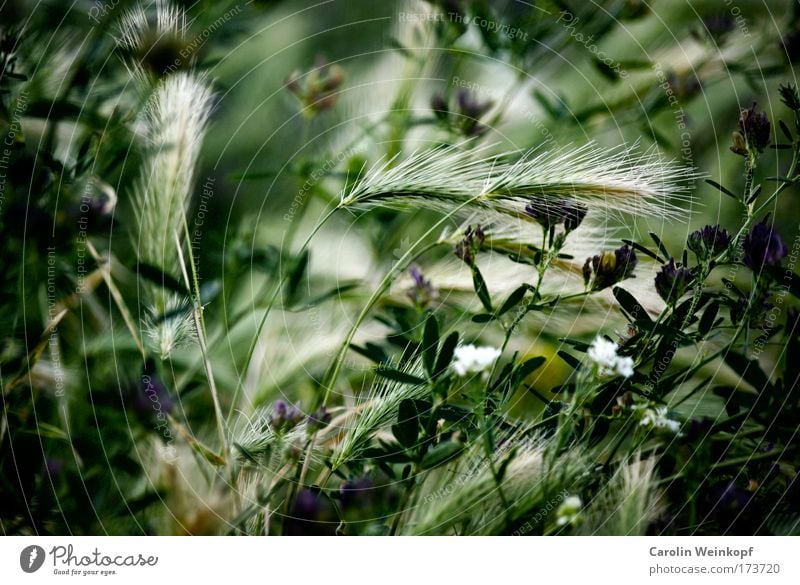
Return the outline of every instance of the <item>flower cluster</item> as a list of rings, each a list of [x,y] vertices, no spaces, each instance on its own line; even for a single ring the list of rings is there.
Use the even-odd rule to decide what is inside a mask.
[[[456,348],[454,354],[454,360],[452,366],[455,373],[460,377],[464,377],[479,374],[486,378],[501,353],[499,349],[491,347],[480,347],[470,344],[468,345],[462,345]]]
[[[627,378],[633,375],[634,371],[633,369],[634,363],[631,357],[623,356],[619,356],[617,352],[619,348],[617,344],[602,337],[598,336],[589,348],[587,354],[589,358],[596,368],[596,373],[599,378],[607,378],[617,376],[622,376]]]
[[[697,256],[698,260],[703,261],[711,259],[719,255],[727,249],[731,241],[731,237],[728,231],[718,225],[715,226],[707,225],[701,229],[695,231],[690,234],[687,240],[687,247]]]
[[[470,226],[465,230],[464,237],[455,247],[455,255],[462,260],[469,266],[473,266],[477,255],[481,248],[485,239],[485,235],[480,225],[474,227]]]
[[[639,415],[639,425],[646,428],[658,431],[663,431],[672,434],[679,434],[681,427],[681,423],[668,417],[668,408],[662,405],[658,406],[646,405],[635,405],[632,407]]]
[[[668,263],[662,266],[661,271],[655,276],[655,288],[659,295],[668,305],[672,305],[680,299],[690,287],[693,279],[693,275],[691,270],[675,262],[673,258]]]
[[[434,95],[431,100],[431,107],[436,117],[441,121],[453,127],[467,137],[474,137],[484,135],[489,128],[480,122],[481,118],[494,106],[494,102],[490,100],[480,101],[470,90],[460,89],[456,96],[456,111],[454,112],[446,98],[440,94]]]
[[[756,110],[756,104],[754,103],[750,108],[742,110],[740,114],[739,123],[740,132],[733,132],[733,145],[730,147],[733,152],[742,156],[748,156],[752,157],[762,152],[769,145],[771,129],[770,123],[765,113]]]
[[[295,427],[303,421],[304,416],[300,407],[299,403],[295,405],[291,405],[282,400],[278,400],[273,405],[271,418],[270,420],[272,428],[277,432],[287,432]]]
[[[571,232],[581,224],[588,211],[586,206],[577,202],[568,200],[555,200],[543,197],[534,196],[530,198],[530,202],[525,206],[525,212],[532,217],[538,222],[547,230],[558,225],[563,224],[567,232]]]
[[[754,271],[759,271],[765,266],[777,266],[788,253],[788,248],[772,225],[767,224],[765,220],[755,225],[744,239],[744,263]]]
[[[556,522],[557,526],[575,525],[579,522],[580,513],[583,507],[583,502],[579,496],[572,495],[564,499],[557,511],[557,518]]]
[[[297,71],[293,71],[286,80],[286,89],[298,98],[304,109],[304,114],[310,117],[316,114],[329,110],[335,106],[338,96],[338,90],[344,81],[344,71],[337,64],[329,65],[324,59],[318,58],[314,68],[304,75]]]
[[[596,291],[604,289],[632,276],[634,270],[638,262],[635,252],[630,246],[625,245],[615,251],[611,251],[586,259],[583,268],[583,275],[586,286],[591,290]]]
[[[416,307],[423,308],[427,307],[436,299],[438,295],[437,291],[429,279],[426,278],[418,267],[413,266],[408,270],[413,280],[413,285],[407,290],[407,295]]]

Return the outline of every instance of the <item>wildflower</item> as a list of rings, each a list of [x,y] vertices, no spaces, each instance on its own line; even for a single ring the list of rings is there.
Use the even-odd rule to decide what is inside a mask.
[[[734,145],[730,148],[733,152],[742,156],[754,156],[758,153],[762,152],[768,146],[770,139],[770,132],[771,128],[770,123],[765,113],[756,110],[756,102],[750,108],[741,110],[740,114],[739,123],[740,132],[734,134],[733,139]]]
[[[631,357],[617,355],[618,345],[612,341],[610,341],[599,335],[588,349],[587,355],[597,368],[597,375],[601,378],[606,378],[616,376],[622,376],[626,378],[632,376],[634,372],[633,367],[634,363]]]
[[[304,418],[301,410],[299,404],[295,405],[288,405],[284,400],[279,400],[274,403],[271,418],[271,425],[276,432],[289,431],[300,423]]]
[[[579,496],[572,495],[565,498],[557,510],[557,518],[556,522],[558,526],[574,525],[578,524],[580,520],[579,516],[582,508],[583,508],[583,502]]]
[[[715,226],[707,225],[701,229],[695,231],[690,234],[687,240],[687,246],[697,257],[701,261],[710,259],[717,256],[727,249],[731,241],[731,237],[727,230],[718,225]]]
[[[753,227],[744,239],[744,263],[754,271],[760,271],[762,267],[778,265],[788,252],[788,248],[772,225],[768,225],[765,220]]]
[[[447,121],[449,118],[449,106],[445,97],[442,94],[438,93],[432,96],[431,101],[431,108],[437,118],[442,121]]]
[[[631,247],[625,245],[617,250],[603,253],[587,259],[583,267],[584,282],[591,290],[596,291],[609,287],[631,276],[638,262],[635,252]]]
[[[668,410],[666,406],[657,406],[653,407],[645,406],[634,406],[634,409],[641,411],[639,425],[643,427],[666,432],[672,434],[679,434],[681,426],[680,423],[668,417]]]
[[[679,264],[675,264],[674,259],[670,259],[669,263],[662,266],[661,271],[655,276],[655,288],[661,298],[668,304],[672,305],[685,294],[686,290],[690,287],[693,277],[691,271]]]
[[[430,281],[426,279],[418,267],[413,266],[408,270],[414,282],[407,292],[408,296],[415,305],[420,308],[425,308],[438,296],[436,290]]]
[[[491,347],[479,347],[471,345],[461,345],[455,349],[453,368],[456,374],[461,377],[473,374],[481,374],[484,378],[488,377],[489,372],[501,353],[499,349]]]
[[[309,415],[307,422],[307,430],[310,436],[312,435],[328,426],[331,420],[331,415],[323,405],[318,410]]]
[[[353,507],[369,508],[372,503],[375,487],[372,481],[367,476],[363,476],[357,479],[349,479],[342,484],[340,488],[340,500],[343,509],[349,509]]]
[[[800,110],[800,96],[795,85],[789,83],[788,85],[779,85],[779,91],[783,103],[790,109],[796,112]]]
[[[303,111],[306,116],[312,117],[316,114],[329,110],[335,106],[338,96],[338,90],[344,81],[344,71],[337,65],[328,65],[324,58],[318,58],[314,69],[304,75],[297,71],[293,71],[288,77],[285,84],[288,91],[297,97],[303,107]]]
[[[162,417],[172,411],[174,407],[174,401],[163,382],[153,373],[152,369],[148,367],[142,376],[140,385],[132,400],[134,409],[143,415],[154,415]]]
[[[461,89],[457,95],[457,100],[459,111],[461,117],[460,130],[466,136],[479,136],[485,133],[488,129],[488,127],[480,123],[480,119],[493,107],[494,103],[492,100],[481,101],[466,89]]]
[[[569,200],[562,201],[541,197],[534,196],[530,198],[530,202],[526,205],[525,209],[526,213],[535,219],[547,230],[558,225],[563,223],[567,232],[573,231],[581,224],[588,211],[585,205]]]
[[[455,255],[465,262],[468,266],[473,266],[477,255],[485,239],[485,235],[479,224],[474,227],[470,226],[466,229],[463,239],[455,246]]]

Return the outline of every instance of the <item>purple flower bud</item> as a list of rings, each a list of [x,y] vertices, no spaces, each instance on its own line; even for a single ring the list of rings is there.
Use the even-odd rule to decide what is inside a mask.
[[[408,270],[414,282],[407,292],[407,294],[416,307],[426,308],[437,296],[437,292],[430,281],[426,279],[418,267],[413,266]]]
[[[665,302],[671,305],[683,296],[690,286],[693,279],[692,272],[679,264],[675,264],[674,259],[670,259],[669,263],[663,265],[661,271],[655,276],[655,287],[658,293]]]
[[[778,265],[788,253],[788,249],[780,236],[775,229],[764,220],[753,227],[744,239],[744,263],[753,271],[759,271],[765,266]]]
[[[313,434],[327,427],[331,420],[331,415],[324,406],[320,406],[318,410],[311,414],[308,418],[307,425],[308,433]]]
[[[470,226],[466,229],[463,239],[455,246],[455,254],[468,265],[473,266],[477,255],[485,239],[485,235],[479,224],[474,227]]]
[[[687,247],[701,260],[705,260],[713,258],[717,256],[727,249],[731,241],[731,236],[725,229],[718,225],[715,226],[708,225],[690,234],[687,240]]]
[[[302,421],[304,417],[299,404],[295,405],[288,405],[284,400],[278,400],[273,405],[271,420],[271,425],[276,432],[285,432],[290,430],[296,426]]]
[[[372,481],[367,476],[363,476],[357,479],[350,479],[343,483],[340,489],[340,496],[342,508],[346,510],[356,507],[361,508],[368,508],[372,504],[375,487]]]
[[[634,250],[627,244],[616,250],[604,253],[587,259],[583,267],[584,280],[587,287],[591,285],[591,290],[598,291],[604,289],[632,276],[638,261]]]
[[[543,197],[534,196],[529,198],[529,202],[525,208],[525,212],[539,222],[547,231],[552,227],[563,223],[567,232],[573,231],[581,224],[587,213],[587,208],[582,204],[568,200],[564,201],[554,200]]]
[[[449,118],[449,109],[447,101],[443,95],[439,93],[432,95],[431,102],[431,108],[438,119],[445,121]]]
[[[163,382],[153,374],[144,374],[141,379],[141,383],[132,398],[132,404],[135,410],[145,416],[171,413],[175,405],[172,397]]]
[[[739,126],[741,134],[745,139],[748,153],[753,154],[753,149],[758,152],[762,152],[769,144],[771,127],[770,123],[765,113],[756,110],[756,102],[749,108],[740,111]]]

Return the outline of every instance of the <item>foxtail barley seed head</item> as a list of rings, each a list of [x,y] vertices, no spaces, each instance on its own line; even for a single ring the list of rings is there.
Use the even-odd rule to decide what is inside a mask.
[[[654,149],[637,155],[634,146],[603,149],[593,142],[577,148],[525,153],[515,162],[509,162],[511,155],[495,156],[486,154],[487,148],[476,148],[477,156],[466,152],[458,145],[432,150],[418,151],[400,162],[396,158],[377,165],[364,174],[348,192],[342,194],[340,208],[351,208],[375,206],[404,207],[410,204],[461,215],[473,213],[491,220],[514,218],[531,221],[549,209],[566,203],[579,209],[599,210],[608,215],[628,214],[642,216],[676,217],[682,213],[679,202],[689,198],[690,184],[697,176],[693,169],[662,160]]]

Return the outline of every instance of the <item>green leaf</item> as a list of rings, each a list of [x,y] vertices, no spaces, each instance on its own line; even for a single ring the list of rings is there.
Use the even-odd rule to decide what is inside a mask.
[[[698,331],[704,336],[708,334],[712,327],[717,316],[719,308],[719,301],[713,301],[708,306],[704,312],[698,325]]]
[[[778,266],[764,266],[763,269],[769,276],[777,282],[781,282],[791,294],[797,298],[800,298],[800,277],[791,270]]]
[[[152,282],[164,288],[185,296],[190,296],[190,292],[179,280],[155,266],[147,263],[141,262],[137,264],[136,270],[139,275]]]
[[[472,316],[471,320],[476,323],[486,323],[495,320],[496,316],[494,314],[486,313],[482,313]]]
[[[408,373],[386,366],[382,365],[375,368],[375,374],[381,377],[404,384],[422,385],[427,382],[423,379]]]
[[[438,349],[439,339],[439,328],[438,323],[434,314],[430,313],[425,322],[422,347],[423,363],[425,369],[428,374],[432,376],[435,369],[435,363]]]
[[[463,446],[457,443],[450,441],[445,441],[434,446],[425,454],[421,462],[422,469],[430,469],[451,461],[458,457],[463,451]]]
[[[731,191],[720,184],[710,179],[706,179],[705,182],[719,190],[721,192],[738,201],[740,198]]]
[[[578,359],[562,350],[558,350],[557,355],[569,365],[576,370],[580,367],[581,363]]]
[[[497,313],[498,316],[506,313],[520,303],[529,289],[526,285],[522,285],[513,291],[504,302]]]
[[[546,362],[546,358],[543,356],[538,356],[527,360],[518,366],[514,371],[512,385],[516,386],[525,379],[532,373],[539,368]]]
[[[760,367],[757,360],[750,360],[743,355],[730,349],[724,356],[724,360],[740,377],[754,388],[758,392],[766,391],[773,387],[768,376]]]
[[[419,436],[420,426],[419,418],[420,414],[417,409],[415,402],[409,399],[405,399],[399,403],[398,410],[397,423],[392,426],[392,433],[399,443],[405,448],[411,448],[417,445]]]
[[[473,266],[473,286],[478,297],[486,310],[491,313],[493,310],[490,295],[485,281],[477,266]]]
[[[383,363],[388,361],[388,357],[381,347],[371,342],[367,342],[363,347],[355,344],[350,345],[351,349],[370,360],[376,363]]]
[[[299,287],[301,281],[308,265],[309,259],[309,250],[304,250],[298,257],[294,259],[288,272],[285,293],[285,300],[290,304],[296,297]]]
[[[658,247],[660,251],[665,258],[670,258],[671,256],[667,250],[665,246],[661,240],[658,235],[653,232],[649,232],[650,237],[651,237]]]
[[[458,344],[459,336],[458,332],[452,332],[443,342],[439,353],[433,375],[434,378],[440,376],[449,366],[453,358],[455,349]]]
[[[635,241],[627,239],[622,239],[622,242],[632,247],[646,255],[652,258],[661,264],[667,263],[666,261],[660,257],[654,252],[650,251],[649,249]]]
[[[612,292],[618,302],[626,315],[632,323],[643,323],[650,326],[654,323],[644,308],[628,291],[619,287],[614,287]]]

